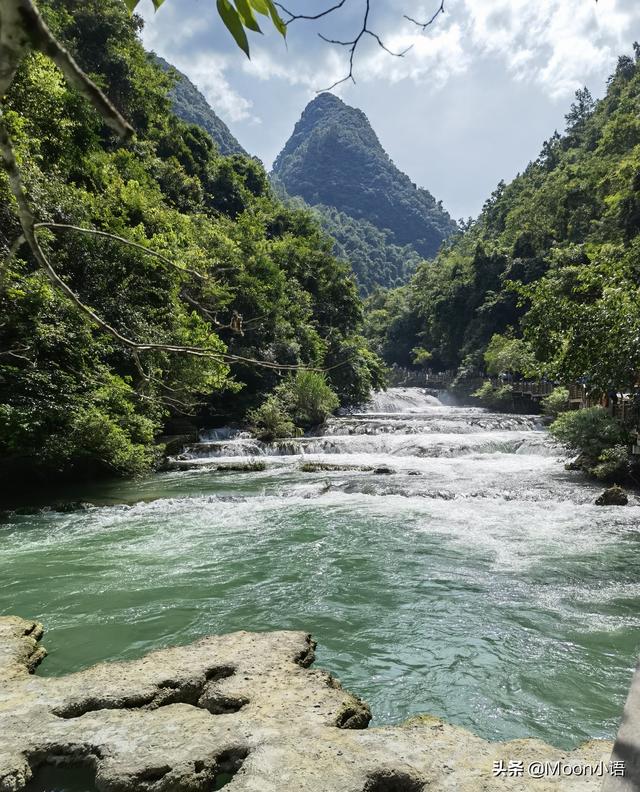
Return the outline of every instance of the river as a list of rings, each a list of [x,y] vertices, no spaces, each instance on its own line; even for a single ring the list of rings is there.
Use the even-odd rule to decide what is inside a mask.
[[[0,611],[44,621],[49,655],[39,673],[60,674],[108,659],[137,657],[154,648],[232,630],[305,629],[319,641],[318,661],[373,706],[374,724],[398,722],[420,711],[438,715],[492,740],[534,735],[560,747],[572,747],[588,737],[613,737],[640,642],[640,506],[637,498],[627,507],[597,507],[592,503],[601,489],[564,470],[557,450],[535,417],[494,414],[478,409],[445,406],[418,390],[395,389],[377,396],[367,413],[332,418],[317,436],[264,445],[247,438],[213,434],[181,455],[178,469],[134,482],[103,484],[74,494],[96,505],[69,513],[8,514],[0,525]],[[264,470],[213,472],[210,465],[234,465],[240,460],[264,462]]]

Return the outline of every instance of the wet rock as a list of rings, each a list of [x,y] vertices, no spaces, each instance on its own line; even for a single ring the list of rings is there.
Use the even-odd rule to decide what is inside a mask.
[[[376,475],[393,475],[396,471],[388,467],[382,466],[374,469],[373,472]]]
[[[590,467],[593,463],[588,461],[583,454],[579,454],[576,458],[565,464],[565,470],[570,471],[582,471]]]
[[[177,435],[170,435],[164,436],[159,439],[159,444],[164,445],[164,451],[165,455],[170,456],[176,455],[180,453],[186,445],[198,441],[197,433],[196,431]]]
[[[599,506],[624,506],[628,504],[628,497],[623,488],[617,485],[614,485],[602,491],[604,492],[596,499],[595,504]]]
[[[243,472],[260,472],[266,470],[267,466],[265,462],[261,461],[251,461],[249,462],[238,462],[218,464],[215,468],[218,471]]]
[[[94,508],[92,503],[80,501],[67,501],[56,503],[51,507],[53,511],[64,513],[71,513],[77,511],[82,511]]]
[[[402,726],[365,729],[371,716],[368,707],[326,672],[310,669],[315,645],[308,634],[298,632],[240,633],[205,638],[193,644],[156,651],[137,661],[101,664],[65,677],[43,677],[30,675],[46,654],[39,644],[42,626],[16,617],[2,617],[0,627],[0,792],[19,792],[46,763],[87,767],[95,776],[95,788],[103,792],[206,792],[227,781],[231,792],[479,792],[553,791],[564,792],[596,792],[602,780],[596,777],[558,776],[539,781],[526,776],[496,776],[493,769],[498,762],[566,762],[584,765],[608,760],[612,744],[593,741],[568,754],[533,739],[494,744],[432,717],[417,718]]]
[[[356,465],[335,464],[320,462],[305,462],[300,465],[300,471],[308,473],[319,472],[361,472],[372,471],[371,467]]]

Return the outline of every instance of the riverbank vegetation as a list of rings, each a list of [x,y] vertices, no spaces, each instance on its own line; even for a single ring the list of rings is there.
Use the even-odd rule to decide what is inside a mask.
[[[579,454],[576,460],[569,464],[571,468],[580,469],[597,478],[607,482],[625,482],[630,481],[638,485],[640,481],[638,466],[633,460],[629,452],[632,439],[629,428],[609,415],[600,406],[567,412],[558,416],[550,428],[551,434],[561,443]]]
[[[419,346],[429,350],[434,370],[456,370],[460,381],[488,370],[516,373],[562,383],[584,381],[590,394],[636,393],[640,382],[640,134],[640,46],[635,44],[633,57],[621,56],[603,99],[595,102],[587,89],[580,90],[566,117],[566,129],[545,142],[540,153],[510,184],[500,183],[485,204],[482,213],[443,248],[433,260],[422,263],[410,283],[396,292],[380,292],[370,297],[367,329],[379,353],[389,362],[412,367],[411,348]],[[484,396],[495,400],[506,395],[486,386]]]
[[[260,162],[241,155],[222,157],[205,132],[176,118],[169,107],[172,79],[144,50],[138,38],[141,22],[118,0],[44,0],[39,6],[53,32],[136,129],[134,144],[122,145],[46,56],[34,52],[23,61],[4,104],[3,115],[37,219],[49,225],[38,230],[39,239],[56,272],[77,297],[117,333],[149,348],[131,348],[103,331],[50,281],[25,246],[11,248],[21,234],[7,177],[0,172],[0,248],[3,259],[0,287],[0,474],[5,482],[108,473],[129,475],[147,470],[157,458],[156,437],[197,413],[202,421],[241,418],[278,387],[287,368],[327,369],[325,405],[358,400],[383,383],[383,368],[360,334],[362,307],[350,270],[332,256],[330,244],[309,212],[287,209],[274,197]],[[191,355],[173,351],[172,347],[199,350]]]

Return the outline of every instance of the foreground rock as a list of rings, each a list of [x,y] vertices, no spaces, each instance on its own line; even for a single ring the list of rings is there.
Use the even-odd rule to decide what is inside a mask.
[[[594,504],[601,506],[608,506],[612,505],[617,506],[624,506],[628,504],[628,497],[623,488],[617,485],[613,485],[603,491],[602,495],[597,498]]]
[[[46,653],[40,646],[41,625],[15,617],[3,617],[0,626],[0,792],[21,791],[41,766],[54,763],[86,766],[95,771],[95,788],[103,792],[202,792],[216,788],[227,776],[229,792],[478,792],[498,790],[560,790],[568,792],[599,790],[602,777],[564,774],[541,780],[532,778],[526,771],[531,762],[561,762],[582,767],[608,761],[611,744],[592,741],[568,754],[533,739],[491,744],[464,730],[431,718],[419,718],[401,727],[366,728],[370,718],[368,707],[325,672],[307,669],[313,660],[314,645],[309,636],[299,632],[241,633],[206,638],[194,644],[157,651],[135,662],[102,664],[58,679],[31,675]],[[494,763],[522,762],[524,774],[494,776]]]

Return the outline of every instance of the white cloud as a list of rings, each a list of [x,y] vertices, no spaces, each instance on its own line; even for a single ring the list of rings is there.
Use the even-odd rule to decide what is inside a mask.
[[[419,84],[426,84],[435,89],[440,88],[454,75],[464,72],[469,65],[471,58],[464,48],[462,28],[456,22],[429,35],[422,34],[415,26],[408,22],[403,24],[401,31],[383,38],[386,47],[393,52],[402,52],[410,48],[403,58],[394,57],[378,47],[370,51],[357,61],[357,73],[361,79],[369,81],[382,80],[392,83],[407,79]]]
[[[298,59],[286,52],[278,51],[274,54],[264,47],[253,47],[250,60],[243,61],[242,69],[245,74],[262,81],[267,81],[276,79],[284,81],[290,85],[301,86],[307,89],[312,93],[322,90],[332,84],[344,74],[345,62],[334,51],[322,49],[318,60],[312,59]]]
[[[565,99],[586,82],[598,88],[615,64],[616,56],[630,48],[629,32],[640,25],[640,3],[635,0],[519,0],[448,0],[446,14],[440,15],[425,32],[403,18],[407,0],[388,0],[378,6],[370,25],[393,53],[411,48],[402,59],[384,52],[371,37],[364,37],[355,56],[354,73],[357,82],[392,86],[404,81],[425,87],[430,94],[443,88],[453,78],[479,67],[487,60],[503,64],[505,79],[537,86],[551,100]],[[348,74],[348,49],[319,43],[315,24],[290,29],[288,51],[277,34],[252,39],[252,60],[245,60],[218,24],[219,20],[207,1],[207,12],[203,17],[203,2],[186,1],[186,8],[180,10],[178,2],[165,4],[157,15],[144,12],[149,21],[144,33],[145,42],[185,72],[204,94],[217,112],[230,122],[260,123],[250,97],[263,107],[254,90],[273,92],[276,97],[282,84],[299,88],[309,99]],[[326,33],[346,40],[356,33],[361,20],[356,8],[347,20],[335,14]],[[432,3],[410,9],[417,19],[428,19],[433,12]],[[348,88],[346,84],[335,89],[339,93]]]
[[[180,70],[184,72],[205,96],[212,108],[224,118],[234,122],[250,120],[254,123],[262,122],[252,111],[253,103],[235,90],[227,80],[226,72],[230,67],[230,58],[224,55],[200,53],[194,57],[190,57],[178,54],[172,60],[173,64]]]
[[[178,3],[164,5],[156,15],[150,8],[150,4],[141,7],[145,25],[143,32],[143,40],[147,48],[155,51],[188,76],[202,93],[217,113],[230,122],[249,121],[255,123],[262,121],[252,113],[253,103],[233,88],[227,76],[231,66],[237,64],[237,54],[227,55],[202,47],[203,21],[202,16],[185,14],[178,10]]]
[[[613,63],[617,54],[629,48],[628,32],[640,21],[640,9],[637,5],[624,8],[622,0],[577,0],[493,0],[490,4],[485,0],[464,0],[468,34],[471,46],[482,53],[502,58],[510,72],[519,80],[531,80],[539,84],[551,98],[560,98],[571,94],[591,77],[597,75]]]

